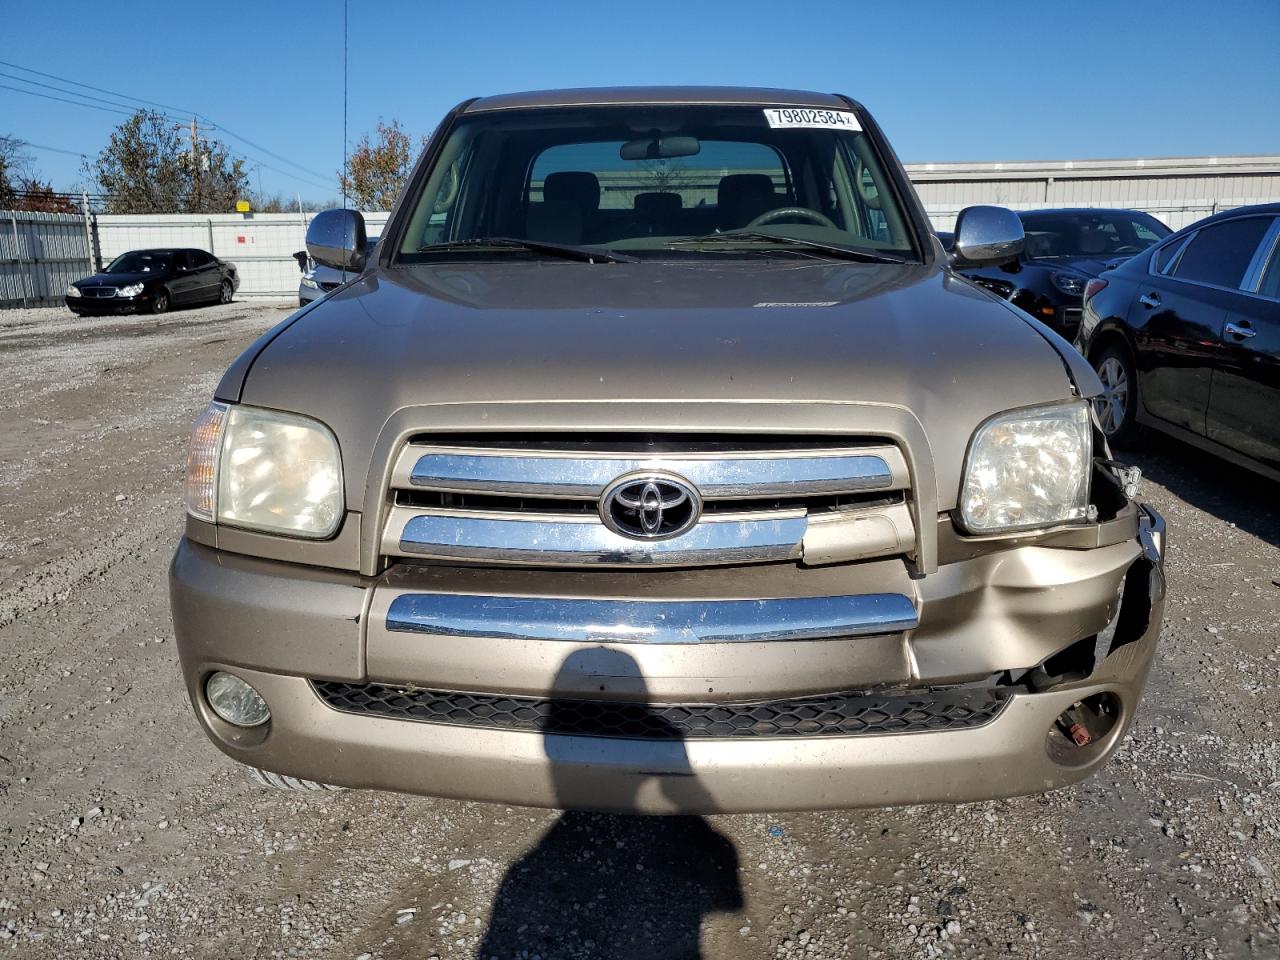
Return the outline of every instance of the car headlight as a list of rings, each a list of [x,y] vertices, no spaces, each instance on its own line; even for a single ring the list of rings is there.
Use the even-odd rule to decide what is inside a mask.
[[[1060,292],[1072,296],[1082,296],[1089,278],[1077,274],[1062,272],[1052,272],[1050,276],[1050,281]]]
[[[320,289],[320,285],[313,277],[304,274],[301,279],[302,286],[314,289]]]
[[[140,295],[144,289],[144,283],[137,283],[118,288],[117,295],[123,297],[132,297]]]
[[[69,285],[66,290],[66,296],[70,298],[77,298],[83,296],[82,292],[74,285]]]
[[[187,464],[186,501],[188,512],[197,519],[267,532],[316,539],[327,538],[337,531],[343,519],[342,475],[339,449],[335,437],[325,425],[306,417],[264,409],[212,402],[198,418],[193,429]]]
[[[1092,428],[1088,405],[1082,401],[1065,404],[1015,410],[994,416],[977,429],[970,443],[960,498],[960,513],[963,526],[972,533],[987,533],[1043,527],[1083,519],[1088,515],[1090,478],[1092,470]]]

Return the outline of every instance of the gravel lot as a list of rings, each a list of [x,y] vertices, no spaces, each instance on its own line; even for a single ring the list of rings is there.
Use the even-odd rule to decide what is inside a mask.
[[[167,607],[165,570],[181,525],[180,485],[187,430],[229,361],[287,308],[239,303],[151,318],[79,319],[60,309],[0,311],[0,836],[0,954],[27,957],[628,957],[1280,957],[1280,752],[1275,725],[1280,699],[1280,488],[1185,447],[1153,441],[1129,457],[1149,473],[1145,493],[1169,520],[1171,593],[1163,645],[1138,722],[1115,761],[1086,784],[1049,795],[963,806],[776,816],[641,819],[497,807],[359,792],[303,797],[256,788],[198,732],[181,684]]]

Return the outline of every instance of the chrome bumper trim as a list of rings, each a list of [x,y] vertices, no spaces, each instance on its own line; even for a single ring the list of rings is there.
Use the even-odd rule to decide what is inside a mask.
[[[598,498],[609,483],[626,474],[647,471],[675,474],[695,485],[703,499],[752,498],[782,496],[811,496],[897,489],[907,486],[905,463],[892,447],[872,453],[805,455],[774,453],[753,457],[631,457],[601,454],[597,456],[446,452],[409,447],[403,456],[395,480],[397,486],[464,493],[470,492],[537,497]]]
[[[485,514],[399,508],[394,509],[382,550],[388,555],[445,560],[481,560],[486,562],[548,565],[643,564],[666,565],[733,563],[799,559],[808,521],[804,510],[706,517],[685,534],[669,540],[641,541],[623,537],[606,528],[596,516],[529,514]]]
[[[900,593],[754,600],[680,601],[613,600],[414,593],[397,596],[390,604],[386,620],[387,631],[451,636],[633,644],[687,644],[838,639],[895,633],[916,628],[919,620],[912,600]]]

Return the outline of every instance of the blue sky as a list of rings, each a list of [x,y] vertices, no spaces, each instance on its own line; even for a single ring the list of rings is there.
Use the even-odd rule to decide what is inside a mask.
[[[350,2],[350,140],[393,116],[414,133],[428,133],[451,106],[469,96],[535,88],[645,83],[698,83],[784,86],[848,93],[875,114],[904,161],[996,160],[1280,153],[1280,0],[1125,2],[907,3],[650,0],[631,4]],[[127,95],[197,111],[257,145],[226,141],[259,162],[251,178],[265,190],[319,200],[333,197],[342,155],[342,2],[333,0],[300,3],[132,4],[59,0],[53,4],[8,3],[0,15],[7,38],[0,59]],[[122,116],[0,89],[0,132],[45,147],[95,154]],[[81,182],[76,156],[33,148],[36,170],[64,190]],[[0,65],[0,84],[60,96],[59,92],[14,81],[16,75],[59,87],[61,82]]]

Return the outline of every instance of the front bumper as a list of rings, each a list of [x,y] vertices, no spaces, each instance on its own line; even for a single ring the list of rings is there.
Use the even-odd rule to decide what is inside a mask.
[[[649,813],[733,812],[971,801],[1045,791],[1085,778],[1107,760],[1131,722],[1154,655],[1163,609],[1163,521],[1144,507],[1137,540],[1089,550],[1022,547],[948,564],[912,588],[920,619],[917,627],[878,635],[709,642],[616,643],[514,630],[486,638],[464,631],[403,632],[387,628],[394,598],[445,585],[454,593],[519,592],[528,572],[471,571],[450,582],[447,568],[369,578],[240,557],[183,541],[171,570],[172,605],[185,679],[199,719],[216,746],[243,763],[319,782],[494,802]],[[562,726],[534,730],[341,712],[319,697],[313,679],[550,697],[647,703],[737,703],[842,689],[963,690],[1020,667],[1030,668],[1113,623],[1111,643],[1088,675],[1070,681],[1002,688],[1003,708],[977,726],[842,736],[682,736],[648,739],[561,733]],[[251,683],[271,706],[270,722],[248,730],[225,724],[208,706],[202,688],[211,671],[227,669]],[[1056,717],[1082,700],[1109,693],[1119,709],[1114,724],[1093,742],[1066,755],[1048,748]],[[857,577],[853,567],[823,571],[813,589],[829,595],[833,578]],[[698,590],[696,577],[683,575],[685,593]],[[885,564],[862,564],[871,571],[882,581]],[[752,596],[749,573],[741,593]]]

